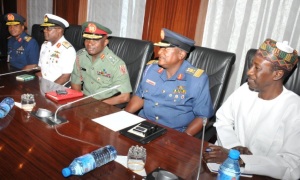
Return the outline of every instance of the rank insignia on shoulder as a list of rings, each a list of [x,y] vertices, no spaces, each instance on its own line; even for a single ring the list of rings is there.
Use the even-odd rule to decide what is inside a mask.
[[[150,60],[147,64],[147,65],[154,64],[158,64],[158,60]]]
[[[186,71],[187,74],[190,74],[194,76],[195,77],[199,77],[203,74],[204,70],[193,67],[189,67]]]
[[[68,41],[64,41],[63,43],[62,41],[62,45],[68,49],[69,47],[73,47],[72,46]]]
[[[33,38],[29,36],[26,36],[25,35],[24,40],[28,42]]]
[[[83,53],[84,51],[85,53],[85,48],[81,48],[83,49],[78,50],[76,54],[77,56]]]

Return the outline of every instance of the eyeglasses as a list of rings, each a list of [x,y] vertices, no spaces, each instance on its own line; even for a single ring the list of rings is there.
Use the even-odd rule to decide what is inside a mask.
[[[54,29],[60,29],[60,27],[54,27],[56,26],[47,27],[49,26],[45,27],[42,27],[42,30],[45,31],[52,31]]]

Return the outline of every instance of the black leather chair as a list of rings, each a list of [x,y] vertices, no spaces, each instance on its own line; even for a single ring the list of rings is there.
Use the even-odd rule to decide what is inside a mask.
[[[193,65],[198,68],[202,69],[208,74],[210,86],[210,91],[213,105],[215,113],[222,103],[226,90],[231,72],[232,65],[234,64],[236,57],[234,53],[226,52],[208,48],[196,46],[194,50],[189,54],[188,61]],[[215,117],[211,117],[206,126],[205,133],[205,137],[204,137],[206,141],[213,141],[213,137],[216,135],[216,131],[212,124],[215,122]],[[202,130],[194,137],[202,138]]]
[[[70,25],[69,27],[65,29],[64,37],[72,44],[76,51],[81,50],[79,49],[84,48],[84,43],[83,43],[81,26],[79,25]],[[43,31],[39,24],[34,24],[32,27],[32,37],[34,37],[37,41],[40,46],[42,45],[45,40]]]
[[[152,42],[148,41],[141,40],[128,38],[118,37],[113,36],[109,37],[109,43],[108,45],[111,50],[119,57],[125,61],[128,71],[130,78],[133,94],[136,91],[142,77],[142,75],[144,68],[146,64],[151,58],[153,54],[153,51],[154,47]]]
[[[289,77],[286,78],[284,82],[284,86],[288,89],[294,92],[300,96],[300,61],[298,61],[297,65],[293,70]],[[247,81],[247,72],[251,65],[252,61],[252,60],[257,50],[258,49],[251,49],[247,52],[246,56],[244,68],[241,81],[241,85]],[[300,59],[300,56],[297,58]]]

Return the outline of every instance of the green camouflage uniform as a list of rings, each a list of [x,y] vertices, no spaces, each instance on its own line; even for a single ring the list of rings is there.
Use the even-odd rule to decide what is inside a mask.
[[[123,60],[122,60],[117,56],[106,46],[103,51],[95,61],[96,62],[92,62],[92,58],[85,49],[82,49],[77,52],[77,56],[71,76],[71,82],[74,84],[81,84],[83,81],[83,93],[86,95],[90,95],[104,90],[117,85],[121,85],[117,90],[113,90],[98,94],[93,98],[100,99],[104,99],[110,97],[118,92],[124,93],[128,93],[132,92],[132,88],[130,83],[130,79],[128,73],[127,68]]]

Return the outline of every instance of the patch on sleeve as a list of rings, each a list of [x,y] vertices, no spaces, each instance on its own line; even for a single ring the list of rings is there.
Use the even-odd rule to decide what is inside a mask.
[[[158,60],[150,60],[147,64],[147,65],[154,64],[158,64]]]
[[[26,36],[25,35],[24,40],[28,42],[33,38],[29,36]]]
[[[187,67],[186,73],[194,76],[195,77],[199,77],[203,74],[204,70],[193,67],[189,67],[188,69]]]
[[[68,41],[64,41],[63,43],[62,41],[62,45],[66,48],[68,49],[69,47],[73,47],[72,46]]]
[[[126,65],[120,65],[119,70],[120,68],[120,70],[123,75],[126,74],[127,74],[127,70]]]

